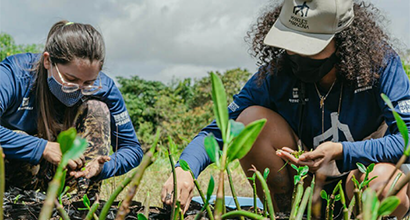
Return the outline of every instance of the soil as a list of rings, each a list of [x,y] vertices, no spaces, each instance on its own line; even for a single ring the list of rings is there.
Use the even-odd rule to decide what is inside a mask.
[[[45,193],[31,190],[22,190],[18,188],[13,188],[5,192],[4,211],[4,220],[37,220],[41,210],[44,201],[46,197]],[[81,210],[85,207],[82,201],[70,202],[66,200],[63,201],[65,209],[71,219],[76,220],[84,219],[89,210]],[[165,219],[170,219],[171,211],[170,207],[166,206],[165,208],[155,207],[149,207],[149,219],[156,219],[160,220]],[[133,201],[130,207],[130,213],[126,216],[126,220],[137,219],[138,213],[144,213],[145,207],[139,202]],[[202,205],[194,201],[192,201],[190,206],[184,217],[185,220],[193,220],[200,211],[202,207]],[[118,206],[119,202],[114,202],[106,219],[109,220],[115,219],[116,212],[118,211]],[[55,208],[52,215],[52,220],[59,220],[59,215]],[[100,206],[96,213],[98,216],[105,203],[105,201],[100,200]],[[287,216],[279,213],[277,219],[288,219]],[[241,207],[245,210],[251,210],[253,207]],[[227,211],[232,211],[231,209],[227,208]],[[208,219],[204,217],[201,219]],[[92,203],[94,201],[90,199]]]

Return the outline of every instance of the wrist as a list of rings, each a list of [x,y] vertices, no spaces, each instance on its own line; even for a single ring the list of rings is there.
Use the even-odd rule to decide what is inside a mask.
[[[334,147],[335,151],[334,156],[334,160],[339,160],[343,159],[343,144],[339,142],[333,144],[335,145]]]

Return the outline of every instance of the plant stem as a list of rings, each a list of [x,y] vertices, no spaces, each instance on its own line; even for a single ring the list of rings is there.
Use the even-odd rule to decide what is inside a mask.
[[[348,209],[348,216],[352,216],[351,215],[353,211],[354,206],[355,208],[356,201],[355,203],[356,200],[354,196],[350,202]]]
[[[399,170],[402,164],[406,161],[408,157],[407,157],[404,153],[397,164],[396,163],[395,169],[390,175],[388,179],[389,180],[393,179],[394,174]],[[388,183],[390,182],[388,180],[383,186],[377,193],[377,197],[380,197]]]
[[[294,200],[292,204],[292,207],[289,219],[295,219],[297,214],[301,199],[302,199],[303,193],[303,180],[299,181],[296,187],[296,192]]]
[[[311,192],[309,196],[308,206],[307,213],[307,220],[311,220],[312,210],[312,206],[313,196],[315,185],[315,177],[314,175],[311,183]]]
[[[175,166],[172,156],[170,152],[170,147],[168,150],[168,156],[171,166],[173,177],[173,199],[171,215],[171,219],[174,220],[175,220],[176,214],[176,206],[178,197],[177,186],[177,179],[176,175]]]
[[[392,191],[396,185],[399,179],[402,175],[404,173],[399,172],[396,176],[392,184],[389,189],[388,194],[387,192],[388,196]]]
[[[386,197],[387,198],[388,196],[395,195],[408,183],[410,182],[410,174],[407,174],[404,178],[400,179],[400,180],[396,185],[394,188]]]
[[[224,171],[225,170],[221,169],[219,175],[219,180],[218,187],[217,196],[215,204],[215,211],[214,216],[215,220],[221,220],[222,218],[222,216],[224,200]]]
[[[194,182],[195,185],[197,189],[204,204],[208,214],[208,216],[210,220],[214,220],[214,219],[210,205],[207,203],[204,195],[196,178],[195,177],[195,176],[192,171],[193,170],[189,170],[193,178]]]
[[[308,201],[311,196],[311,192],[312,190],[310,186],[307,188],[306,188],[302,201],[301,201],[299,209],[297,214],[296,219],[301,220],[305,211]]]
[[[358,216],[362,211],[361,193],[361,191],[359,189],[355,188],[354,191],[354,196],[356,203],[355,208],[356,206],[355,211],[355,216]]]
[[[333,194],[331,194],[329,203],[328,218],[326,219],[330,220],[333,220],[334,211],[335,195]]]
[[[91,220],[94,215],[94,219],[98,219],[98,217],[95,213],[99,206],[100,205],[98,201],[95,201],[94,203],[89,210],[89,211],[86,216],[85,219],[86,220]]]
[[[3,220],[3,207],[4,201],[3,203],[4,198],[5,184],[5,168],[3,156],[3,152],[1,146],[0,147],[0,203],[1,201],[0,208],[0,220]]]
[[[125,219],[125,217],[129,212],[129,206],[136,192],[146,168],[153,162],[152,158],[156,148],[154,147],[144,156],[141,163],[137,169],[137,171],[133,177],[131,183],[130,187],[129,187],[127,196],[125,198],[122,202],[121,206],[117,214],[116,219],[117,220]],[[105,219],[106,215],[103,218],[100,216],[101,219]]]
[[[252,184],[253,190],[253,195],[254,209],[254,213],[257,214],[258,214],[257,211],[257,207],[256,209],[257,205],[257,196],[256,183],[256,179],[254,179]]]
[[[254,173],[255,171],[256,176],[260,182],[266,198],[268,203],[268,207],[269,215],[270,219],[273,220],[276,218],[273,206],[272,199],[270,193],[270,191],[267,184],[264,179],[261,173],[254,167],[253,168]]]
[[[265,219],[264,217],[257,214],[256,214],[249,212],[244,211],[240,210],[242,211],[232,211],[227,213],[223,215],[222,214],[222,219],[230,219],[238,217],[246,217],[252,219]]]
[[[70,219],[67,213],[64,209],[62,205],[57,201],[59,200],[55,200],[55,202],[54,202],[56,206],[56,208],[58,212],[59,213],[61,218],[64,220],[70,220]]]
[[[50,183],[47,192],[47,196],[39,216],[39,220],[49,220],[51,216],[53,209],[54,205],[54,201],[57,196],[58,191],[60,187],[61,181],[61,179],[63,175],[63,168],[61,162],[59,166],[58,166],[55,174],[52,181]]]
[[[240,211],[241,209],[240,205],[237,198],[236,191],[235,191],[233,182],[231,173],[229,168],[227,165],[227,170],[226,168],[227,173],[230,186],[231,191],[234,201],[236,205],[237,210]],[[242,217],[239,219],[244,220],[244,218]]]

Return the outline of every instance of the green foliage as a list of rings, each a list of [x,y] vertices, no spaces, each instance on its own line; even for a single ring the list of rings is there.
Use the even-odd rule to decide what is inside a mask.
[[[137,135],[142,143],[143,150],[146,150],[150,146],[154,139],[155,128],[160,128],[166,134],[171,136],[180,150],[187,145],[200,130],[214,119],[212,112],[211,81],[210,77],[205,77],[198,79],[191,79],[175,80],[167,85],[157,81],[150,81],[142,79],[137,76],[129,78],[119,77],[120,90],[123,95],[130,117],[136,129]],[[220,77],[226,90],[227,98],[225,108],[232,100],[232,96],[237,93],[249,78],[251,74],[248,71],[239,69],[227,70],[224,74],[217,72],[213,73]],[[164,146],[169,142],[166,136],[160,140]]]
[[[4,60],[6,57],[12,55],[20,53],[28,52],[35,53],[39,53],[44,45],[35,44],[25,45],[17,45],[14,40],[14,38],[10,35],[6,33],[0,33],[0,61]]]

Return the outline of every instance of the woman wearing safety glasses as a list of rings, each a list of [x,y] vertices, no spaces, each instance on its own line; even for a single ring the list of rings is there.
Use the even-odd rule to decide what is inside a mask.
[[[5,155],[6,165],[6,185],[29,189],[37,189],[46,190],[48,183],[53,176],[55,168],[61,159],[61,151],[56,139],[59,133],[71,127],[75,127],[79,135],[88,141],[88,147],[81,159],[69,161],[67,183],[73,189],[77,186],[80,193],[94,194],[103,179],[123,174],[140,164],[143,153],[128,114],[121,94],[111,78],[101,72],[105,56],[105,47],[101,34],[90,25],[64,21],[60,21],[53,25],[48,35],[43,54],[20,54],[8,57],[0,63],[0,143]],[[110,145],[116,153],[109,157]]]

